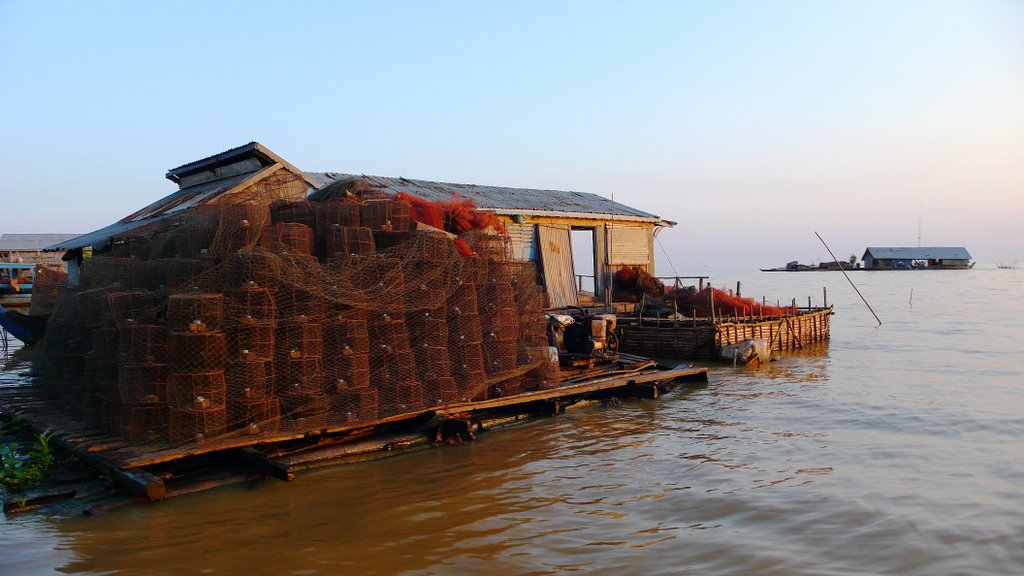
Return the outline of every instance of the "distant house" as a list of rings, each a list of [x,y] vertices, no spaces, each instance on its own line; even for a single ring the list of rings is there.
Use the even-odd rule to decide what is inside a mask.
[[[868,247],[862,258],[865,270],[895,270],[928,268],[933,269],[968,269],[973,267],[972,257],[965,247]]]
[[[43,263],[52,266],[64,267],[64,263],[61,259],[63,252],[43,251],[52,245],[75,237],[79,234],[1,234],[0,239],[0,262]]]
[[[574,269],[572,231],[592,232],[590,247],[594,265],[593,291],[601,299],[609,292],[612,274],[620,267],[637,266],[654,273],[654,237],[661,228],[676,225],[658,216],[591,193],[435,182],[431,181],[325,172],[303,172],[257,142],[253,142],[170,170],[165,177],[180,185],[178,191],[100,230],[49,246],[49,250],[68,250],[80,260],[81,250],[90,246],[99,251],[107,250],[113,240],[143,234],[151,224],[205,205],[229,204],[261,194],[266,200],[316,198],[321,190],[339,183],[370,191],[375,196],[392,196],[402,193],[432,201],[449,201],[455,196],[473,200],[479,210],[495,213],[503,223],[509,235],[514,258],[538,262],[552,307],[580,304],[578,280]],[[77,272],[69,271],[73,283]]]

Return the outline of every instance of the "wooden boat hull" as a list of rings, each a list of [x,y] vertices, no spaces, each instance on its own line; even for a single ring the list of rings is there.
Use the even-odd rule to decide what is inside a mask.
[[[0,304],[0,326],[6,331],[19,340],[27,344],[33,344],[39,342],[42,338],[45,332],[47,318],[31,316],[12,310],[6,309]]]
[[[620,349],[625,352],[663,358],[720,360],[723,347],[737,344],[745,340],[764,339],[769,342],[769,349],[772,353],[798,350],[808,345],[828,341],[830,332],[830,317],[833,313],[831,308],[818,308],[782,318],[762,318],[734,319],[712,322],[708,319],[695,319],[673,320],[632,317],[619,317],[619,329]]]

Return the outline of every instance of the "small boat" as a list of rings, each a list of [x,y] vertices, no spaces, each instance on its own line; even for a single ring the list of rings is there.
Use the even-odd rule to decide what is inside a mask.
[[[48,317],[31,316],[14,310],[9,310],[0,305],[0,327],[13,336],[26,344],[33,344],[39,342],[42,338],[45,332],[46,324]]]
[[[34,310],[30,310],[36,282],[40,274],[56,274],[62,278],[67,278],[64,272],[50,271],[33,263],[23,263],[1,262],[0,267],[0,328],[26,344],[34,344],[42,339],[49,313],[39,314]],[[22,311],[12,309],[19,307]]]

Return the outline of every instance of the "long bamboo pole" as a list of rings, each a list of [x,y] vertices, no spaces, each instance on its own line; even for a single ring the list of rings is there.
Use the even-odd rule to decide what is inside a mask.
[[[819,234],[815,230],[815,234],[835,261],[848,281],[873,315],[880,326],[882,325],[882,321],[878,317],[870,305],[850,278],[847,273],[841,262],[837,259],[832,251]]]

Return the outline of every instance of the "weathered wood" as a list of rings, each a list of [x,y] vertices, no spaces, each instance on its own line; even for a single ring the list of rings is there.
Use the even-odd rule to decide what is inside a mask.
[[[626,388],[627,392],[639,398],[652,399],[657,399],[660,395],[660,390],[655,384],[645,383],[629,383]]]
[[[788,317],[788,326],[785,318],[755,317],[751,320],[742,319],[734,321],[713,323],[706,319],[699,322],[692,318],[686,321],[676,321],[642,318],[627,318],[621,321],[621,347],[624,351],[667,357],[717,359],[719,347],[752,338],[765,338],[769,340],[773,353],[802,348],[805,344],[829,341],[829,317],[832,312],[828,307]]]
[[[294,475],[287,465],[283,465],[273,460],[265,453],[253,447],[244,447],[239,450],[239,454],[243,461],[250,465],[254,466],[258,471],[270,477],[285,481],[290,481],[294,480]]]

